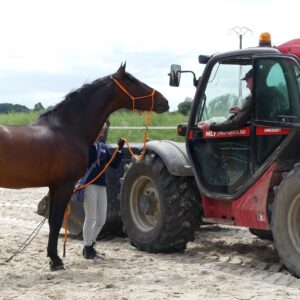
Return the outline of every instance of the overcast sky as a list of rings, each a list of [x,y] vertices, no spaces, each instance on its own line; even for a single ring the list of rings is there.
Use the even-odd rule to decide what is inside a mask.
[[[272,36],[272,44],[278,45],[295,38],[300,38],[299,11],[296,5],[297,1],[287,0],[212,0],[208,1],[194,0],[113,0],[109,1],[93,0],[50,0],[0,0],[0,103],[6,102],[25,105],[31,109],[38,101],[46,107],[60,102],[66,94],[82,85],[115,72],[122,62],[126,61],[128,72],[164,94],[168,99],[172,110],[177,110],[177,105],[187,97],[193,97],[195,92],[190,74],[182,75],[182,85],[178,88],[168,87],[168,72],[172,63],[181,64],[183,69],[193,70],[199,76],[204,68],[198,64],[198,55],[237,49],[239,45],[237,34],[229,31],[236,26],[250,28],[254,34],[246,33],[243,40],[243,47],[257,46],[260,32],[269,31]]]

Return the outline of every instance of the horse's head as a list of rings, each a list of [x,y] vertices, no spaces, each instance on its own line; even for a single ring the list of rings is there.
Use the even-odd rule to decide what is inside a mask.
[[[128,109],[148,111],[154,111],[158,113],[162,113],[168,111],[169,107],[167,99],[159,92],[150,87],[137,79],[130,74],[126,72],[125,73],[126,63],[125,64],[120,66],[120,67],[116,73],[112,75],[112,79],[119,88],[118,95],[124,99],[124,94],[128,100]]]

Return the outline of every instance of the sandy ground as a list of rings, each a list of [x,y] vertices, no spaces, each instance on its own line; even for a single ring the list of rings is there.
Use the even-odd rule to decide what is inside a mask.
[[[168,254],[151,254],[138,251],[128,243],[127,238],[115,238],[105,241],[99,241],[97,247],[106,253],[106,260],[87,261],[82,258],[82,239],[68,239],[67,254],[65,261],[66,271],[50,272],[46,255],[48,232],[47,222],[30,245],[10,262],[5,262],[27,238],[43,218],[35,213],[39,200],[46,194],[47,188],[35,189],[12,190],[0,189],[0,299],[118,299],[122,300],[139,299],[282,299],[300,299],[300,281],[282,269],[269,241],[261,241],[244,229],[215,226],[205,226],[197,232],[195,241],[188,244],[186,253]],[[63,235],[61,234],[59,242],[59,253],[62,253]]]

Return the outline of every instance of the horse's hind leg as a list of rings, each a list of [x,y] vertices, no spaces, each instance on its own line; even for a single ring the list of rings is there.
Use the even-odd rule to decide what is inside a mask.
[[[49,225],[50,229],[49,236],[47,252],[47,256],[50,257],[50,270],[54,271],[57,270],[64,269],[63,263],[57,253],[58,238],[60,229],[61,229],[64,213],[73,191],[74,183],[72,184],[64,185],[60,186],[50,187],[50,202]]]

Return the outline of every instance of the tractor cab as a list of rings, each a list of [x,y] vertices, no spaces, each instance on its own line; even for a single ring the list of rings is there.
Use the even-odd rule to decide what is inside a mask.
[[[299,62],[293,57],[284,56],[272,48],[266,49],[259,48],[215,56],[210,60],[206,67],[196,94],[194,107],[190,117],[187,136],[187,148],[202,191],[206,195],[220,198],[235,199],[247,190],[275,159],[270,158],[275,151],[289,135],[295,125],[299,124],[300,107],[299,102],[299,79],[300,69]],[[248,96],[252,98],[252,113],[248,121],[240,127],[228,132],[210,130],[203,132],[198,127],[198,122],[206,122],[219,124],[235,116],[229,111],[233,107],[242,108]],[[242,79],[251,68],[253,72],[253,91],[247,89],[246,82]]]
[[[300,125],[300,105],[299,101],[300,83],[300,68],[299,59],[293,55],[285,55],[268,44],[262,43],[265,47],[258,47],[220,54],[209,57],[200,56],[198,61],[206,63],[205,69],[199,81],[186,133],[186,145],[191,164],[202,195],[209,198],[231,201],[237,199],[249,189],[276,160],[279,153],[284,147],[284,143],[293,136],[294,128]],[[251,98],[251,117],[241,126],[229,131],[200,130],[198,123],[220,124],[235,116],[231,112],[234,107],[242,108],[249,97]],[[170,83],[174,82],[179,85],[178,73],[183,72],[176,64],[171,70]],[[253,79],[253,87],[250,92],[244,79],[246,73],[251,71]]]

